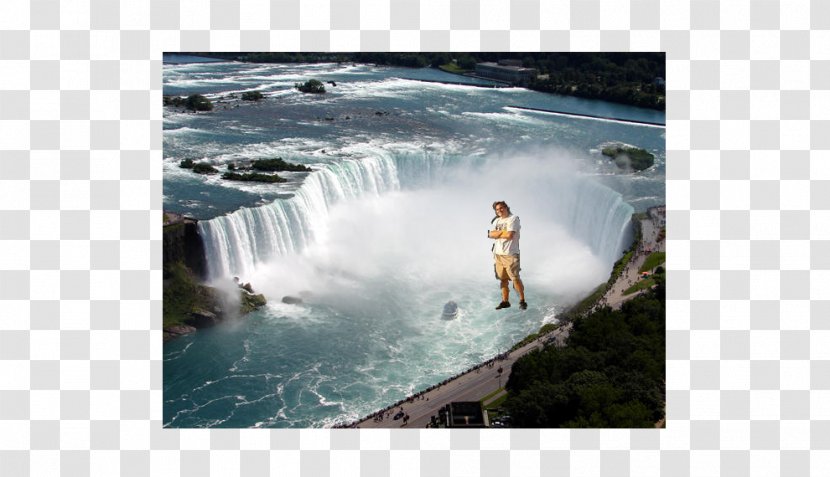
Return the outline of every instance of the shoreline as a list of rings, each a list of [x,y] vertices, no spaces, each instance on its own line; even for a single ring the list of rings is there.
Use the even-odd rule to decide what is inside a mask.
[[[549,332],[542,334],[517,349],[512,349],[474,366],[447,379],[356,420],[333,427],[336,428],[425,428],[431,421],[433,416],[438,415],[439,409],[453,401],[481,401],[487,397],[486,404],[502,397],[506,392],[504,385],[508,381],[513,363],[525,354],[548,345],[564,346],[572,325],[570,321]],[[639,268],[650,252],[665,251],[666,238],[659,240],[659,230],[664,224],[664,219],[657,219],[650,214],[652,207],[643,219],[633,214],[632,220],[640,220],[641,233],[638,242],[632,245],[635,254],[620,274],[591,308],[591,312],[598,306],[608,306],[617,310],[625,302],[639,295],[641,291],[626,295],[622,294],[630,285],[630,281],[639,276]],[[392,416],[400,409],[408,415],[408,421],[405,425],[402,420],[395,420]]]

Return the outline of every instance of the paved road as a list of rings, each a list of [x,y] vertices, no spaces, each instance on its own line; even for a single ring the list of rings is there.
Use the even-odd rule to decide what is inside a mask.
[[[493,367],[484,366],[466,373],[435,389],[424,393],[414,400],[390,411],[383,421],[376,422],[371,418],[360,421],[356,426],[362,428],[424,428],[430,421],[431,416],[437,416],[440,408],[453,401],[477,401],[503,387],[508,380],[512,365],[518,358],[542,345],[542,339],[537,339],[519,349],[509,353],[504,360],[495,360]],[[543,338],[545,340],[553,338],[562,343],[570,330],[570,325],[557,330]],[[404,425],[402,421],[391,418],[401,406],[410,417],[408,424]],[[502,372],[500,377],[498,371],[501,367]]]
[[[355,426],[361,428],[424,428],[430,421],[431,416],[437,416],[440,408],[453,401],[477,401],[503,387],[509,377],[512,365],[518,358],[541,346],[543,342],[552,339],[559,345],[566,340],[572,325],[568,323],[560,328],[508,354],[505,360],[496,360],[492,367],[482,366],[476,370],[470,371],[433,390],[423,393],[413,400],[388,412],[382,421],[376,422],[372,417],[359,421]],[[605,302],[613,308],[618,308],[623,302],[637,295],[621,295],[630,285],[627,281],[639,279],[639,268],[649,253],[638,253],[604,297]],[[665,240],[657,242],[659,231],[651,219],[641,220],[643,250],[665,251]],[[401,420],[394,420],[392,416],[401,408],[411,417],[405,426]],[[497,371],[502,368],[502,374]]]

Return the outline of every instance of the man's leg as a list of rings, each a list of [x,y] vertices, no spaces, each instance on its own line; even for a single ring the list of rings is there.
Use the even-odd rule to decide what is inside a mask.
[[[497,278],[500,282],[500,286],[502,297],[502,301],[496,308],[497,310],[509,307],[509,273],[505,265],[502,257],[498,255],[495,255],[495,265],[494,270]]]
[[[519,295],[520,299],[520,304],[523,310],[527,306],[522,304],[525,302],[524,288],[523,283],[519,275],[520,269],[520,260],[519,256],[515,256],[511,264],[509,271],[509,277],[513,282],[514,289],[516,290]]]
[[[513,280],[514,288],[518,293],[520,298],[520,301],[525,301],[524,289],[522,280],[518,277],[517,277]]]

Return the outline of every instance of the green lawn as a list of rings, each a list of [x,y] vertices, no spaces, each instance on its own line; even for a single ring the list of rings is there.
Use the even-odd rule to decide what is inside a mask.
[[[469,71],[469,70],[461,68],[457,65],[452,63],[448,63],[440,66],[439,65],[439,69],[451,73],[458,74],[462,74]]]
[[[623,292],[623,295],[628,295],[644,289],[651,288],[655,283],[654,278],[648,278],[640,280],[630,287]]]
[[[665,263],[665,252],[653,252],[646,258],[643,264],[639,269],[640,273],[651,270],[655,268],[660,265]]]
[[[493,410],[498,408],[501,407],[508,397],[508,394],[504,394],[504,395],[487,405],[487,409],[489,410]]]
[[[483,405],[486,401],[504,390],[504,388],[499,388],[480,399],[480,401]]]

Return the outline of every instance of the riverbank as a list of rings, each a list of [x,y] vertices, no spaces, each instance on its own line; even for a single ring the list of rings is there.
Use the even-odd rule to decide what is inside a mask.
[[[564,346],[572,328],[572,322],[568,322],[550,332],[542,333],[524,345],[471,368],[438,384],[343,427],[366,428],[422,428],[427,426],[445,405],[457,401],[480,401],[487,397],[486,405],[505,395],[503,388],[509,379],[513,363],[521,357],[532,351],[549,345]],[[639,269],[649,254],[655,251],[665,251],[665,240],[660,232],[664,222],[664,207],[652,209],[640,219],[640,239],[633,249],[634,253],[621,272],[591,310],[601,306],[609,306],[615,309],[641,292],[626,295],[622,293],[630,286],[630,281],[640,277]],[[408,423],[393,418],[401,409],[408,417]]]

